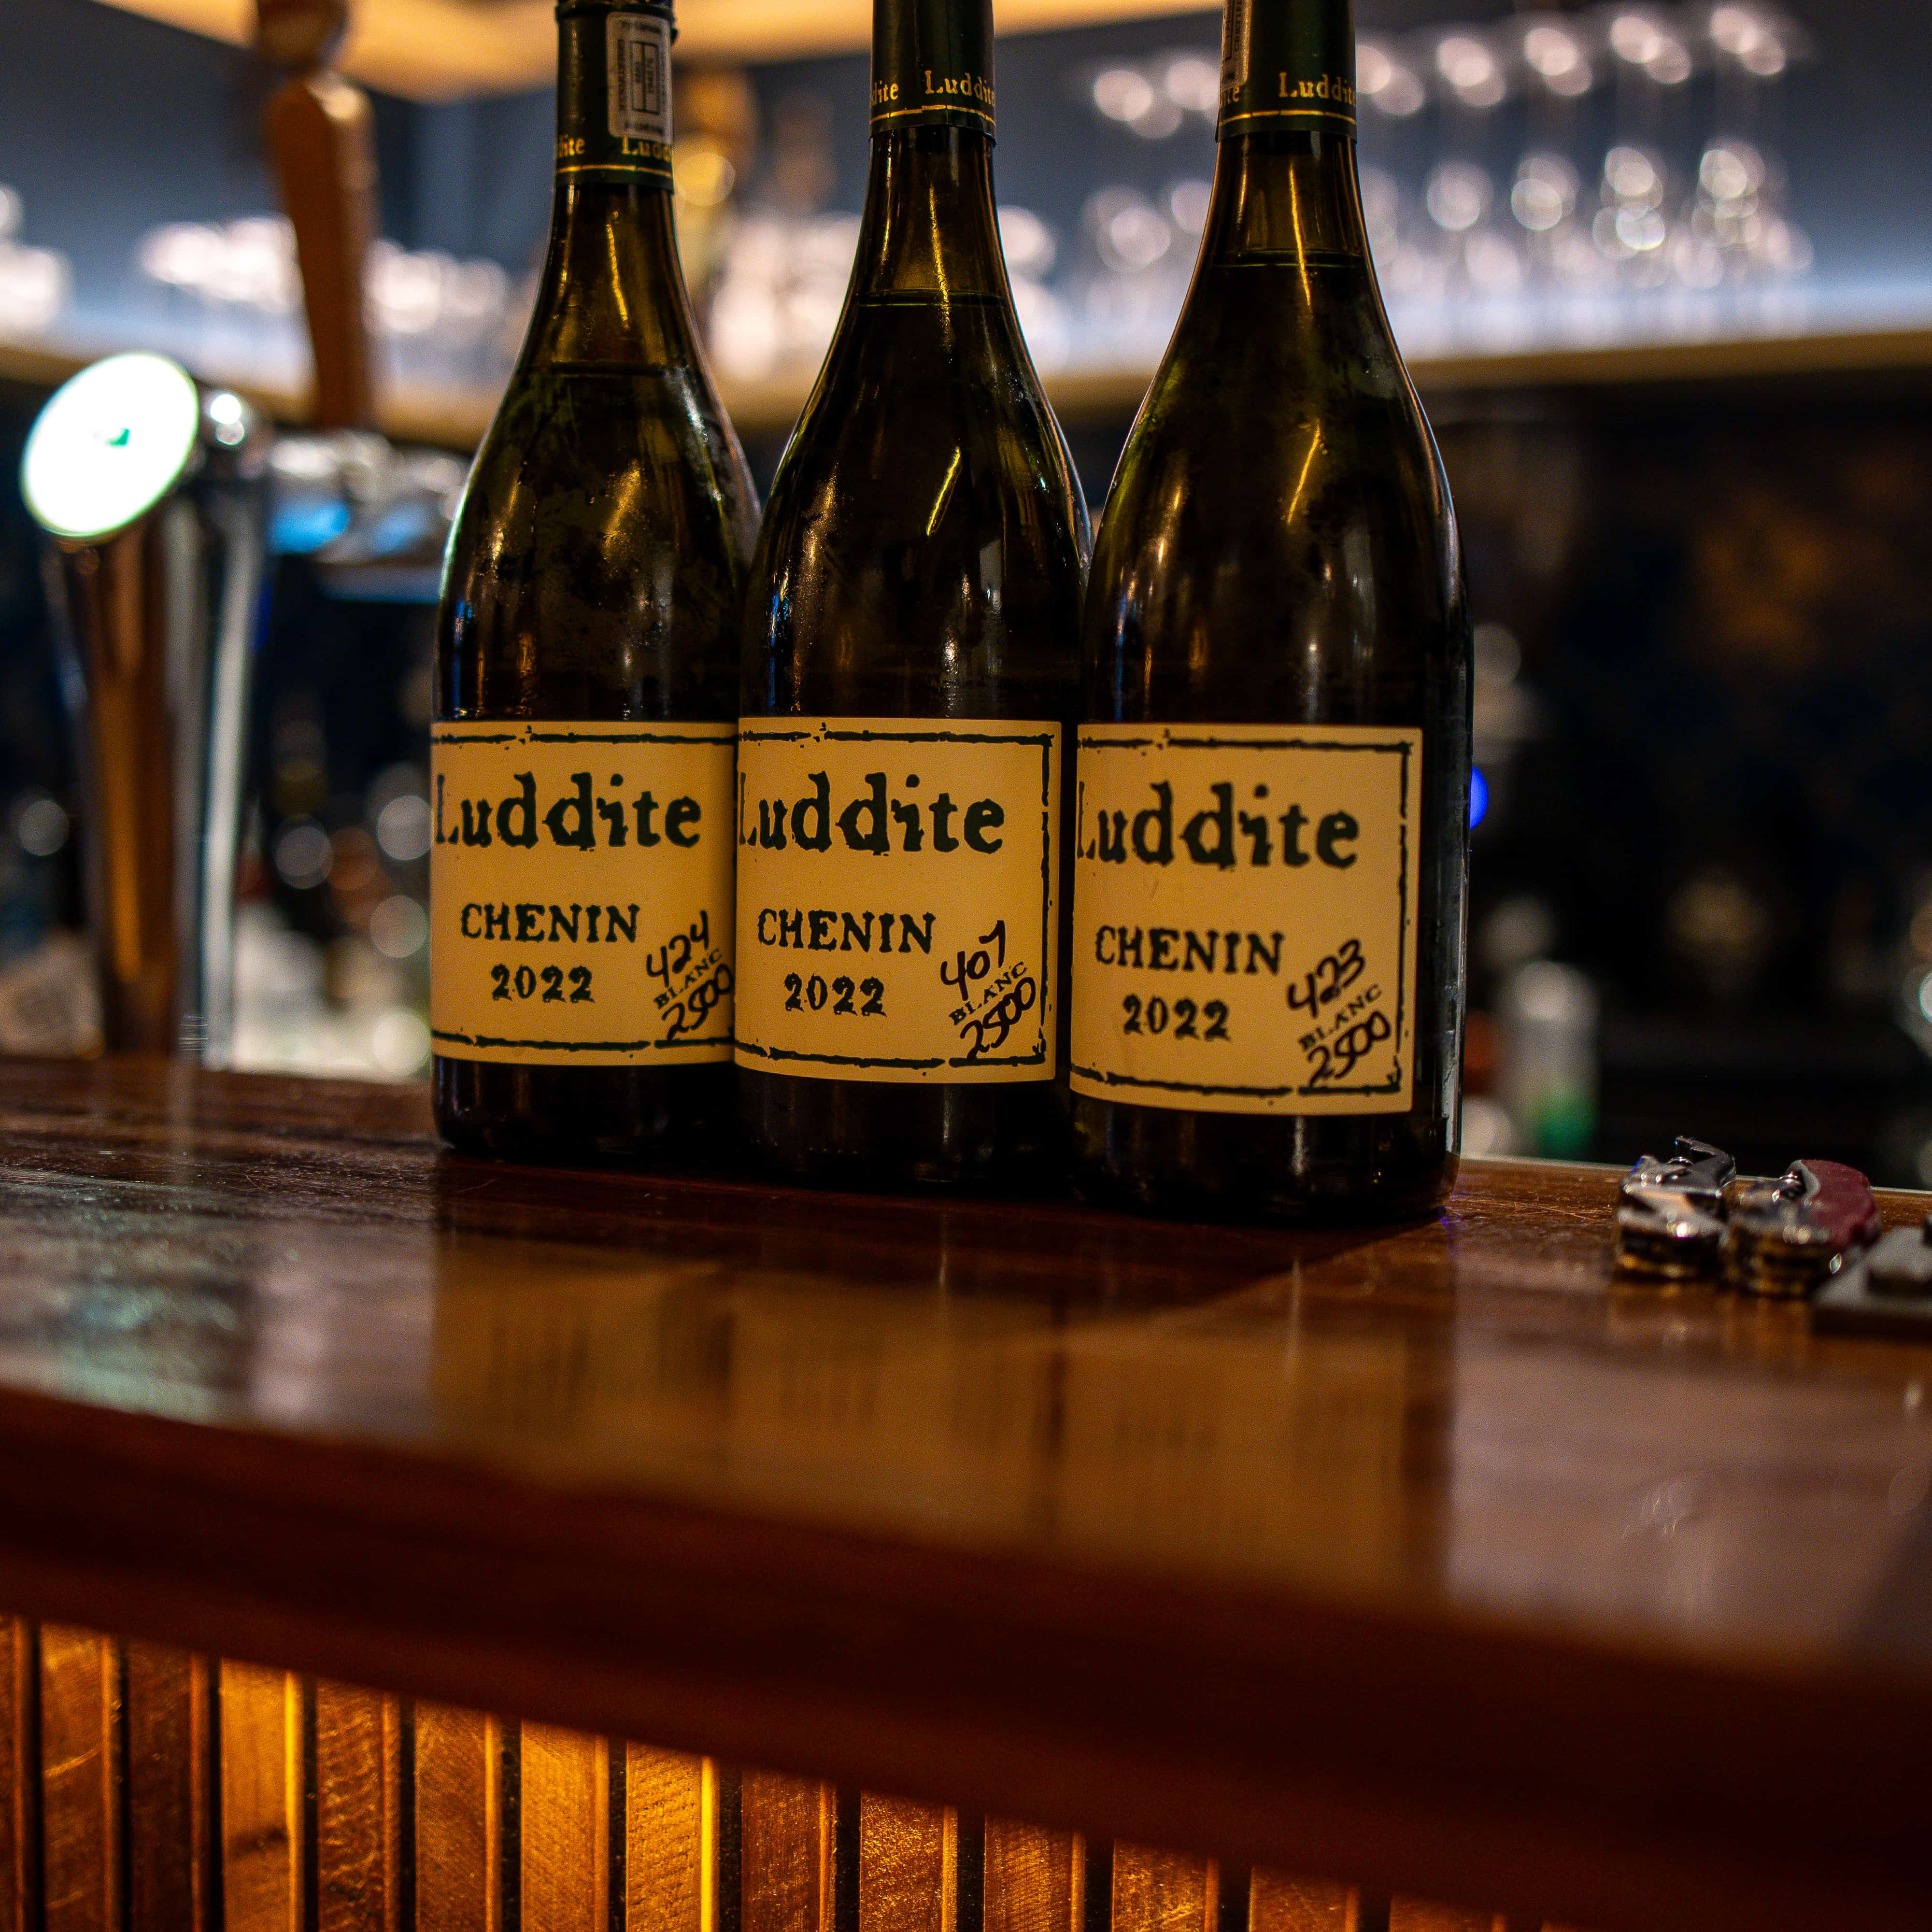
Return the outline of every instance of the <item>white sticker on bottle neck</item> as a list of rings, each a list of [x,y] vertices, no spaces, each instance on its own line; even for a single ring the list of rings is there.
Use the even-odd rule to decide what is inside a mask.
[[[668,22],[656,16],[614,12],[608,20],[608,67],[609,81],[609,132],[613,138],[668,144],[672,138],[670,31]]]

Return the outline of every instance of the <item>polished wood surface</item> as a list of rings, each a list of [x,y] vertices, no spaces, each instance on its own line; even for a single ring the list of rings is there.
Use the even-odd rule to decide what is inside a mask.
[[[817,1778],[1119,1840],[1621,1929],[1924,1925],[1932,1914],[1924,1805],[1932,1791],[1932,1350],[1811,1338],[1802,1310],[1611,1286],[1606,1172],[1475,1163],[1442,1220],[1404,1231],[1296,1234],[1135,1222],[1061,1204],[859,1200],[734,1181],[548,1173],[463,1162],[436,1148],[419,1094],[113,1064],[79,1067],[0,1064],[0,1602],[21,1613],[756,1764],[788,1800],[746,1808],[743,1927],[830,1925],[833,1795]],[[85,1847],[116,1828],[98,1765],[118,1713],[91,1639],[43,1637],[40,1679],[57,1688],[64,1742],[45,1842]],[[508,1757],[487,1719],[415,1706],[415,1776],[460,1784],[486,1832]],[[273,1752],[220,1779],[286,1896],[302,1780]],[[488,1845],[424,1845],[418,1817],[417,1923],[489,1925]],[[1213,1918],[1205,1876],[1122,1851],[1108,1876],[1190,1926]],[[907,1861],[945,1860],[944,1826],[887,1834]],[[286,1694],[224,1666],[219,1696]],[[1342,1893],[1272,1904],[1322,1924]]]

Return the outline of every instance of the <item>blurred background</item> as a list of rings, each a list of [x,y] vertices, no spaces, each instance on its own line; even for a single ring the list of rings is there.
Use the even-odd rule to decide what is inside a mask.
[[[1801,1154],[1838,1156],[1893,1184],[1932,1186],[1932,121],[1923,107],[1932,26],[1924,0],[1804,0],[1516,10],[1474,0],[1358,0],[1364,196],[1384,291],[1451,472],[1478,619],[1469,1147],[1624,1161],[1692,1132],[1768,1170]],[[343,64],[374,96],[382,230],[367,278],[385,429],[393,440],[286,440],[274,452],[271,574],[256,670],[238,968],[238,1064],[411,1078],[426,1069],[428,656],[442,531],[527,315],[549,208],[554,29],[548,0],[362,0]],[[87,1044],[74,773],[37,538],[18,496],[20,446],[50,390],[89,358],[157,348],[297,425],[309,369],[298,275],[259,128],[276,76],[248,51],[247,0],[5,0],[0,28],[0,1047],[59,1052]],[[1219,12],[1109,0],[998,0],[1001,224],[1028,339],[1067,428],[1095,512],[1191,269],[1213,167]],[[676,152],[680,236],[715,366],[762,481],[767,481],[832,331],[866,178],[868,8],[852,1],[684,0]]]

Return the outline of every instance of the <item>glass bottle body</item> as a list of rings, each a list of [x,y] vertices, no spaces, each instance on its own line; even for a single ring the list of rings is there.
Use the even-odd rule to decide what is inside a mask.
[[[542,292],[519,364],[472,471],[451,540],[436,641],[436,717],[445,721],[729,722],[736,717],[737,626],[758,510],[750,475],[705,366],[677,259],[668,194],[660,186],[588,172],[560,175]],[[438,1054],[434,1070],[436,1118],[445,1137],[464,1149],[526,1159],[599,1161],[702,1156],[729,1132],[731,1074],[728,1058],[688,1064],[520,1065]]]
[[[774,483],[746,604],[743,712],[748,718],[1052,720],[1071,733],[1077,705],[1078,605],[1089,538],[1084,505],[1064,443],[1033,370],[1012,304],[994,219],[988,140],[972,128],[922,124],[878,135],[852,289],[828,359]],[[1054,1167],[1064,1141],[1064,1077],[1004,1084],[908,1084],[791,1076],[748,1065],[740,1053],[739,1119],[753,1149],[766,1166],[798,1177],[868,1186],[974,1184],[1023,1178]]]
[[[1439,454],[1390,334],[1369,263],[1350,138],[1324,131],[1280,128],[1224,138],[1200,262],[1174,336],[1124,452],[1097,542],[1083,627],[1084,717],[1091,722],[1408,727],[1421,733],[1414,1041],[1411,1104],[1402,1112],[1344,1114],[1196,1112],[1074,1094],[1076,1167],[1096,1196],[1172,1214],[1291,1220],[1396,1217],[1431,1210],[1454,1185],[1462,1024],[1471,701],[1469,622],[1454,517]]]

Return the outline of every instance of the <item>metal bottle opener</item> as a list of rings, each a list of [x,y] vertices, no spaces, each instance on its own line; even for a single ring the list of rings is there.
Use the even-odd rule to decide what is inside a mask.
[[[1727,1192],[1729,1224],[1724,1244],[1725,1271],[1730,1284],[1748,1292],[1768,1297],[1801,1298],[1811,1294],[1838,1270],[1847,1258],[1876,1240],[1882,1228],[1871,1187],[1863,1174],[1842,1164],[1822,1160],[1796,1162],[1784,1176],[1774,1180],[1733,1182]]]
[[[1923,1342],[1932,1339],[1932,1216],[1919,1228],[1896,1228],[1886,1233],[1870,1250],[1846,1266],[1820,1294],[1813,1305],[1813,1324],[1820,1332],[1896,1336]]]
[[[1620,1274],[1664,1280],[1683,1280],[1715,1271],[1719,1264],[1726,1225],[1725,1189],[1736,1172],[1734,1159],[1720,1150],[1688,1137],[1678,1137],[1670,1160],[1644,1155],[1620,1184],[1615,1216],[1616,1268]]]

